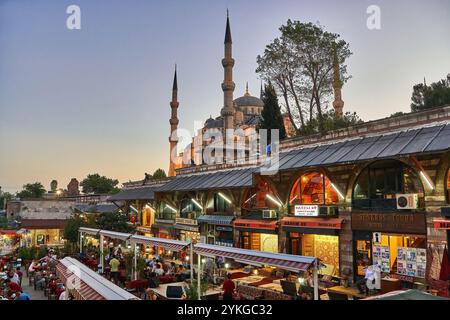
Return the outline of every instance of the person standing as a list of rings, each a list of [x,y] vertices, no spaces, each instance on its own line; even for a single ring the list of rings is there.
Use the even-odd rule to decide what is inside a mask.
[[[119,274],[119,270],[120,262],[116,257],[115,254],[112,259],[109,261],[111,277],[114,281],[115,284],[118,285]]]
[[[223,300],[233,300],[233,296],[235,288],[235,284],[234,283],[231,279],[231,275],[232,274],[228,273],[226,278],[223,284]]]

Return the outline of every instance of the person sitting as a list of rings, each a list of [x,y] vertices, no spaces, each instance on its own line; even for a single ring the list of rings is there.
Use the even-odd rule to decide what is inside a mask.
[[[176,262],[171,262],[169,269],[168,267],[167,275],[174,275],[176,274],[178,270],[177,271],[177,267],[175,263]]]
[[[156,266],[154,273],[158,276],[160,276],[164,275],[164,271],[161,266],[161,264],[157,263]]]

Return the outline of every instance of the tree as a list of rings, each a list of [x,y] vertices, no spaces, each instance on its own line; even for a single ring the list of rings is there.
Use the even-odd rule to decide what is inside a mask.
[[[39,182],[36,182],[31,184],[27,184],[23,186],[23,190],[21,192],[17,193],[17,197],[22,199],[31,198],[42,198],[42,197],[46,192],[46,191],[43,185]]]
[[[72,243],[76,244],[78,241],[79,231],[78,231],[80,227],[90,227],[94,228],[95,224],[94,215],[74,214],[67,221],[64,230],[64,239]]]
[[[4,210],[6,206],[6,205],[9,201],[13,199],[13,195],[11,193],[7,192],[1,192],[1,187],[0,189],[0,210]]]
[[[152,178],[156,180],[161,179],[167,178],[167,176],[164,170],[160,168],[158,169],[153,173]]]
[[[284,100],[284,106],[296,129],[306,126],[308,122],[317,121],[319,131],[325,131],[325,116],[333,91],[333,72],[335,59],[339,65],[340,79],[341,85],[349,79],[345,62],[352,53],[349,49],[349,44],[342,40],[339,35],[325,31],[322,26],[314,24],[288,20],[286,24],[280,27],[281,36],[277,38],[267,45],[263,55],[258,55],[257,59],[258,67],[256,71],[265,81],[272,81],[280,92]]]
[[[281,110],[278,102],[278,98],[275,89],[269,81],[269,84],[265,86],[263,95],[263,99],[264,104],[263,109],[261,114],[263,119],[260,128],[269,130],[267,131],[269,142],[271,138],[271,129],[279,129],[279,138],[283,140],[286,136],[286,133],[282,116]]]
[[[83,193],[88,194],[94,193],[95,194],[110,194],[118,192],[120,190],[116,187],[119,181],[115,179],[111,179],[104,176],[100,176],[99,174],[91,174],[79,184],[82,188]]]
[[[134,231],[134,227],[129,223],[129,219],[127,215],[121,212],[116,212],[114,213],[102,213],[95,216],[95,228],[109,230],[119,232],[129,233]]]
[[[443,79],[428,86],[426,82],[414,85],[411,100],[411,111],[415,112],[431,108],[445,105],[450,103],[450,74],[448,74],[446,79]]]
[[[56,193],[58,187],[58,183],[57,180],[52,180],[50,184],[51,191],[52,193]]]

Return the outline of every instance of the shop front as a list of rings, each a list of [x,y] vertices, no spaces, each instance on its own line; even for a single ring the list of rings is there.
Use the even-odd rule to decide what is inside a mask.
[[[180,218],[176,218],[175,221],[174,230],[175,228],[176,239],[183,241],[196,243],[200,242],[200,233],[199,226],[197,222],[197,220],[192,219]]]
[[[285,237],[285,253],[303,256],[314,256],[320,259],[325,267],[321,268],[320,273],[326,275],[337,277],[339,276],[339,231],[344,220],[337,218],[316,218],[284,217],[281,221],[281,227]]]
[[[278,221],[269,221],[249,219],[237,219],[232,223],[238,235],[238,248],[253,250],[267,252],[278,253]]]
[[[355,261],[354,269],[357,277],[364,277],[364,268],[372,265],[376,265],[380,268],[382,275],[388,275],[392,278],[402,280],[394,285],[396,290],[401,286],[413,286],[413,284],[425,283],[427,263],[427,237],[426,218],[425,213],[411,212],[406,213],[398,212],[369,213],[363,212],[353,212],[351,216],[352,222]]]
[[[234,216],[208,215],[201,215],[197,220],[200,225],[201,235],[203,239],[204,237],[206,243],[216,245],[229,247],[233,247],[233,242],[234,237],[233,232],[233,224]]]
[[[64,245],[64,241],[63,237],[65,224],[65,220],[52,220],[41,219],[43,220],[35,219],[24,219],[21,224],[22,228],[29,230],[27,237],[29,237],[31,246],[60,246]]]

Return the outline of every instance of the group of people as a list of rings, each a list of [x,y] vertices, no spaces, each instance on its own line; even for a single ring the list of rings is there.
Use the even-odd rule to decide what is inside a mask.
[[[0,300],[30,300],[29,294],[23,291],[22,286],[22,280],[23,274],[20,265],[17,265],[17,262],[12,261],[11,257],[7,256],[0,259]]]

